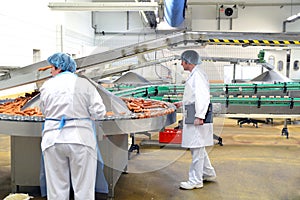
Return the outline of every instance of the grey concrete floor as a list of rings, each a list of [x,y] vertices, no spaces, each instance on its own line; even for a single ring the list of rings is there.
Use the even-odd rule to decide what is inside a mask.
[[[195,199],[248,200],[258,199],[265,200],[273,199],[284,200],[300,200],[300,125],[289,125],[290,138],[288,139],[281,135],[281,130],[283,126],[283,121],[277,120],[273,125],[269,124],[260,124],[258,129],[248,123],[241,128],[237,125],[235,120],[229,119],[225,119],[220,123],[216,123],[215,129],[223,139],[224,146],[216,145],[208,149],[210,159],[217,172],[217,179],[213,182],[205,182],[203,188],[189,191],[179,189],[179,182],[187,180],[189,167],[191,160],[191,156],[188,150],[177,148],[143,145],[140,150],[140,154],[131,153],[127,173],[122,175],[115,188],[115,200],[135,200],[139,199],[150,200],[191,200]],[[0,135],[0,200],[10,193],[10,137],[5,135]],[[22,188],[23,192],[27,192],[38,200],[47,199],[40,197],[38,188]],[[142,140],[147,140],[148,138],[142,135],[136,135],[136,142],[138,143]],[[97,194],[97,199],[105,199],[102,195]],[[158,136],[153,134],[152,140]]]

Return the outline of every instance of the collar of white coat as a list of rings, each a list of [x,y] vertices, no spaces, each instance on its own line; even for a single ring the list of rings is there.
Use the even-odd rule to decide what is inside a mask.
[[[190,73],[187,79],[187,80],[190,79],[190,78],[195,72],[196,71],[201,68],[200,67],[199,65],[196,65]]]
[[[56,77],[59,76],[68,74],[71,75],[77,76],[77,75],[71,72],[67,71],[63,72],[62,72],[56,75]]]

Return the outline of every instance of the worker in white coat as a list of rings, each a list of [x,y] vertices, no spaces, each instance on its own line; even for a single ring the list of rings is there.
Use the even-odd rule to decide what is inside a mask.
[[[75,200],[95,200],[95,186],[97,163],[97,142],[94,133],[93,119],[100,119],[105,115],[106,109],[102,99],[97,90],[87,79],[79,77],[74,73],[76,70],[76,63],[69,55],[62,53],[55,53],[46,60],[52,65],[51,72],[53,77],[46,81],[40,89],[41,94],[40,99],[41,100],[40,107],[45,117],[44,129],[43,129],[41,146],[44,158],[47,189],[47,200],[69,200],[70,188],[72,186]]]
[[[183,111],[185,111],[188,105],[193,105],[194,111],[192,118],[191,123],[186,122],[191,116],[187,116],[188,112],[184,112],[182,142],[182,147],[190,149],[192,157],[192,162],[190,166],[188,181],[180,183],[180,188],[185,189],[203,188],[203,181],[212,181],[217,177],[214,169],[211,164],[210,160],[206,151],[205,146],[213,146],[213,126],[212,121],[205,123],[206,119],[205,118],[210,102],[210,91],[208,78],[205,72],[200,68],[199,64],[201,64],[201,59],[198,53],[193,50],[187,50],[181,54],[181,64],[185,70],[190,72],[190,73],[185,83],[185,87],[182,102],[175,103],[176,108],[177,107],[183,106]]]

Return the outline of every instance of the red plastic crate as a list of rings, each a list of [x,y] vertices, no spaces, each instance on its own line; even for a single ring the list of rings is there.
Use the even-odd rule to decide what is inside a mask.
[[[159,133],[159,142],[162,143],[168,143],[177,144],[181,144],[182,140],[182,130],[180,129],[164,129],[164,131],[160,132]]]

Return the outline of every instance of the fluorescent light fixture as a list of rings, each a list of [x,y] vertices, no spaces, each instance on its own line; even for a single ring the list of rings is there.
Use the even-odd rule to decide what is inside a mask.
[[[299,13],[291,16],[286,19],[283,23],[283,32],[286,32],[286,23],[289,23],[297,21],[300,17],[300,11]]]
[[[300,11],[299,13],[291,16],[286,19],[287,22],[291,22],[296,20],[296,19],[300,18]]]
[[[62,11],[156,11],[158,8],[158,3],[156,2],[78,2],[74,3],[68,2],[50,2],[48,5],[49,8],[53,10]]]
[[[288,16],[287,21],[291,21],[296,19],[298,16],[297,15],[293,15],[289,17]]]

